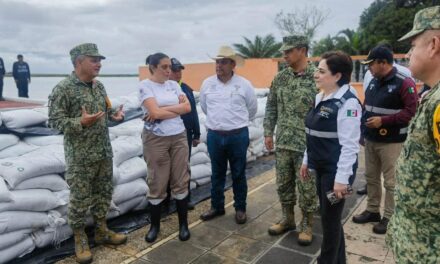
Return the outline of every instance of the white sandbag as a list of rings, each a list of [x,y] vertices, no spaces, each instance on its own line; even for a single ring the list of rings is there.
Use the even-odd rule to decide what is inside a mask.
[[[127,183],[135,180],[139,178],[141,178],[145,179],[147,175],[147,167],[146,163],[142,158],[138,157],[135,157],[121,163],[118,168],[119,173],[119,177],[115,183],[116,185]]]
[[[17,157],[22,155],[33,151],[39,148],[38,146],[28,144],[22,141],[20,141],[16,144],[8,147],[1,150],[0,151],[0,159],[10,158]]]
[[[200,137],[200,141],[206,143],[207,141],[207,131],[205,127],[206,126],[200,125],[200,133],[201,133]]]
[[[28,237],[16,244],[10,247],[0,250],[0,256],[1,256],[0,260],[0,264],[5,263],[18,257],[21,257],[31,252],[35,249],[35,245],[32,238],[29,235]]]
[[[256,127],[257,128],[261,128],[263,127],[264,117],[260,117],[253,119],[250,126]]]
[[[56,247],[62,242],[70,238],[73,234],[73,232],[69,225],[66,224],[59,227],[54,228],[50,227],[46,228],[43,230],[39,230],[33,233],[32,236],[33,239],[37,248],[43,248],[47,246],[52,245]]]
[[[201,186],[206,184],[210,182],[211,180],[211,178],[209,177],[203,177],[205,178],[200,178],[195,180],[195,181],[199,187],[200,186]]]
[[[66,205],[66,202],[61,200],[52,192],[48,190],[44,189],[31,189],[29,190],[17,190],[11,191],[13,199],[12,201],[4,203],[0,203],[0,212],[11,211],[30,211],[41,212],[50,210],[62,205]]]
[[[24,230],[19,230],[2,234],[0,234],[0,250],[11,246],[23,240],[28,237],[29,237],[32,232],[32,229],[22,229]]]
[[[40,112],[29,109],[21,109],[19,110],[5,111],[1,113],[2,120],[6,127],[10,129],[22,128],[40,124],[48,120],[48,116]]]
[[[15,190],[39,189],[47,189],[54,192],[70,189],[67,183],[60,175],[56,174],[48,174],[50,175],[45,175],[39,176],[25,180],[15,186]]]
[[[270,91],[270,89],[268,88],[256,88],[255,90],[254,88],[255,94],[258,98],[262,97],[266,97]]]
[[[264,144],[262,140],[258,141],[256,141],[251,143],[249,147],[249,149],[252,153],[252,154],[256,155],[262,153],[264,148]]]
[[[139,118],[131,120],[128,121],[113,127],[109,127],[109,132],[117,137],[122,136],[134,136],[138,138],[140,138],[142,131],[143,125],[143,121]]]
[[[207,149],[207,145],[205,143],[201,142],[201,143],[196,146],[198,147],[192,147],[191,152],[191,156],[192,156],[200,152],[208,153]]]
[[[8,202],[12,201],[12,195],[6,184],[6,183],[2,177],[0,177],[0,203]]]
[[[251,141],[255,140],[264,136],[264,129],[262,127],[258,128],[254,127],[249,127],[249,137],[250,141]]]
[[[123,162],[127,160],[137,156],[141,156],[143,153],[141,137],[122,136],[115,139],[115,140],[111,142],[114,156],[113,161],[116,166],[118,166]]]
[[[32,144],[38,146],[44,146],[57,144],[59,145],[63,145],[63,141],[64,137],[63,135],[52,135],[48,136],[32,136],[23,138],[23,141],[29,144]]]
[[[148,198],[146,196],[142,196],[142,200],[141,201],[136,207],[132,209],[132,211],[136,211],[143,210],[147,209],[148,205]]]
[[[18,143],[19,142],[19,138],[16,136],[12,134],[0,134],[0,150],[2,150],[9,147],[14,145]]]
[[[64,172],[66,167],[64,157],[63,145],[51,145],[49,146],[41,147],[33,152],[14,158],[3,159],[0,163],[0,174],[13,189],[16,185],[24,180],[43,175]]]
[[[195,181],[191,180],[190,183],[190,190],[192,190],[196,188],[197,188],[197,183]]]
[[[198,164],[200,165],[191,166],[191,180],[194,180],[206,177],[211,175],[212,173],[210,164]]]
[[[115,107],[120,107],[118,106],[123,105],[123,109],[126,110],[132,109],[136,109],[140,107],[140,103],[136,92],[135,92],[125,96],[120,96],[115,98],[111,98],[112,105]]]
[[[148,190],[148,188],[145,180],[140,178],[131,182],[122,184],[115,186],[113,193],[112,199],[115,204],[120,204],[131,199],[132,199],[137,196],[146,195]]]
[[[207,153],[203,152],[199,152],[191,156],[190,161],[190,165],[193,166],[197,165],[202,164],[210,163],[211,161]]]
[[[36,228],[35,229],[47,226],[49,223],[49,218],[48,213],[38,212],[11,211],[5,212],[0,212],[0,234],[14,231],[22,229]]]
[[[140,195],[142,196],[137,196],[129,200],[117,205],[120,216],[132,210],[138,206],[141,202],[145,200],[145,195]]]

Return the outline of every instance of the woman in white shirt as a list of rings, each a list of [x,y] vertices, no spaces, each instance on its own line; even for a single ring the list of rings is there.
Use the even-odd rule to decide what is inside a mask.
[[[176,201],[179,221],[179,239],[184,242],[190,238],[187,219],[188,183],[190,178],[188,160],[188,148],[186,132],[183,122],[180,116],[191,111],[191,105],[177,82],[168,80],[171,70],[171,62],[168,56],[162,53],[156,53],[147,57],[146,61],[152,78],[139,82],[139,98],[145,115],[144,120],[145,121],[142,136],[144,158],[148,168],[147,183],[149,187],[148,197],[150,204],[151,222],[150,229],[144,239],[150,243],[155,241],[160,229],[161,204],[167,195],[167,187],[169,182],[172,196]]]
[[[353,67],[351,58],[343,52],[337,51],[323,54],[314,77],[317,86],[321,91],[316,97],[314,106],[306,116],[306,144],[307,148],[304,155],[303,164],[300,170],[300,178],[316,177],[316,182],[320,205],[321,218],[323,230],[323,238],[321,246],[321,254],[318,259],[318,263],[346,264],[344,234],[341,223],[341,217],[346,196],[350,193],[350,186],[353,182],[357,164],[357,156],[359,149],[361,106],[355,95],[351,92],[349,83]]]

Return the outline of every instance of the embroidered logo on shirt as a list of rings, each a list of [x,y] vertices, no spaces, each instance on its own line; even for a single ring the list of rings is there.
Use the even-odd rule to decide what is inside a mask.
[[[347,110],[347,117],[357,117],[358,115],[358,111],[356,110]]]
[[[394,91],[392,90],[395,90],[397,86],[395,85],[388,85],[388,92],[390,93]]]
[[[333,109],[330,108],[325,106],[321,106],[319,111],[321,111],[317,114],[325,118],[329,118],[329,115],[334,112]]]

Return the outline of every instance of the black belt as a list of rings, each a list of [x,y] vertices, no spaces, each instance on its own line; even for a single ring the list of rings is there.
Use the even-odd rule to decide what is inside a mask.
[[[244,127],[240,128],[226,131],[224,130],[216,130],[208,129],[208,131],[211,131],[216,133],[220,135],[230,135],[237,134],[241,132],[246,128],[248,127]]]

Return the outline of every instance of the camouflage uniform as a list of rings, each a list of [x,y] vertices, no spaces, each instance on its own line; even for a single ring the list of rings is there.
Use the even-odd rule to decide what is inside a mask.
[[[435,139],[440,140],[438,133],[440,129],[440,83],[437,83],[427,95],[422,99],[416,114],[409,127],[408,138],[404,145],[403,151],[399,157],[396,178],[395,203],[396,203],[394,215],[391,219],[386,239],[388,245],[393,251],[396,263],[440,263],[440,151],[440,145],[436,144]],[[440,29],[440,6],[420,10],[414,19],[414,29],[401,39],[414,37],[427,29]]]
[[[81,228],[85,226],[84,217],[90,207],[93,218],[98,219],[105,218],[111,201],[113,188],[112,181],[113,172],[112,160],[113,154],[107,125],[109,116],[113,114],[104,86],[101,82],[94,80],[91,86],[79,80],[74,71],[70,76],[59,83],[53,90],[49,97],[49,126],[64,132],[64,148],[67,167],[66,180],[70,187],[70,200],[68,214],[69,225],[73,228]],[[82,127],[80,121],[82,114],[81,108],[84,106],[89,115],[103,110],[108,114],[89,127]]]
[[[308,212],[315,212],[317,208],[317,197],[315,183],[313,176],[309,181],[300,181],[298,175],[306,145],[306,141],[304,120],[307,113],[312,105],[317,91],[313,76],[316,68],[311,62],[303,73],[295,74],[290,66],[277,74],[272,83],[266,106],[266,112],[264,122],[264,135],[272,137],[276,125],[276,162],[277,190],[281,204],[286,205],[296,205],[296,195],[295,186],[298,185],[299,197],[299,205],[302,210]]]

